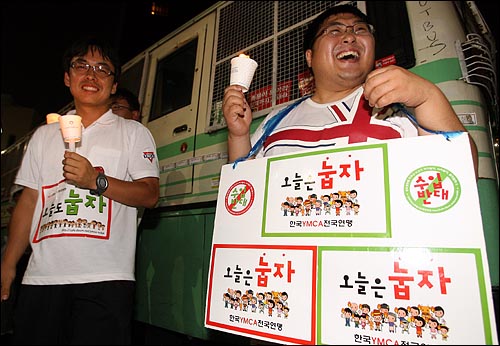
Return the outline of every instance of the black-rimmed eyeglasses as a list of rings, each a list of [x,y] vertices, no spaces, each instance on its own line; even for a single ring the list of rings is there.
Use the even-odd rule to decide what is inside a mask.
[[[362,22],[351,25],[348,25],[341,23],[336,22],[331,24],[326,28],[320,32],[320,33],[317,37],[324,35],[336,37],[341,36],[348,32],[349,27],[352,33],[357,36],[365,36],[373,34],[375,31],[374,27],[370,24]]]
[[[87,73],[91,68],[98,77],[104,78],[109,76],[114,75],[114,73],[109,66],[105,65],[91,65],[87,63],[83,62],[75,61],[70,64],[70,67],[74,69],[76,73],[82,75]]]
[[[130,107],[125,106],[120,104],[112,104],[111,107],[112,111],[118,111],[124,109],[129,110],[127,111],[132,111],[134,110]]]

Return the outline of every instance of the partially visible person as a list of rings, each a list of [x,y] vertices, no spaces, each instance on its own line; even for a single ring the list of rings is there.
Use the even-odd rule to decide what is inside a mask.
[[[128,89],[123,87],[118,87],[115,93],[111,95],[110,99],[111,101],[111,105],[110,107],[114,113],[126,119],[131,119],[136,121],[141,122],[141,108],[139,100],[137,96],[132,92]],[[138,208],[137,225],[139,226],[145,211],[145,208]]]
[[[375,50],[374,28],[367,16],[357,8],[350,5],[340,5],[329,8],[313,20],[305,32],[303,45],[306,61],[314,76],[315,90],[311,97],[301,101],[291,107],[271,112],[250,137],[250,125],[252,121],[252,113],[240,86],[226,87],[223,102],[223,112],[228,128],[228,153],[230,162],[247,158],[271,156],[321,147],[329,147],[369,141],[427,135],[438,132],[467,132],[443,92],[433,83],[399,66],[391,65],[374,70]],[[477,151],[474,141],[469,137],[473,159],[477,177]],[[415,121],[409,119],[414,116]],[[406,107],[414,114],[409,113]]]
[[[138,122],[126,120],[112,113],[109,102],[110,95],[116,91],[121,69],[117,55],[107,43],[91,38],[77,41],[66,50],[63,60],[64,82],[72,94],[75,107],[70,113],[80,115],[82,122],[81,140],[76,146],[76,152],[66,150],[58,122],[41,126],[32,135],[15,180],[16,184],[25,186],[13,213],[6,248],[1,264],[1,301],[9,299],[11,286],[16,276],[16,265],[30,244],[32,251],[23,279],[14,313],[13,344],[83,345],[87,344],[122,345],[131,344],[131,328],[135,289],[134,267],[137,229],[136,220],[138,207],[153,208],[159,199],[159,169],[154,139],[148,129]]]
[[[17,265],[16,272],[16,278],[11,287],[11,293],[8,300],[1,302],[1,336],[13,334],[13,308],[14,308],[18,292],[21,282],[22,275],[26,267],[30,252],[30,248],[28,247]],[[23,190],[23,186],[15,184],[11,187],[10,198],[8,202],[8,207],[6,211],[8,215],[9,223],[14,209],[18,201]],[[7,232],[4,233],[4,229],[6,232],[9,228],[2,226],[1,255],[2,258],[6,248],[8,236]]]
[[[141,120],[140,108],[140,104],[137,96],[129,90],[125,88],[117,88],[117,91],[111,95],[111,108],[114,113],[126,119],[131,119],[136,120],[140,122]]]

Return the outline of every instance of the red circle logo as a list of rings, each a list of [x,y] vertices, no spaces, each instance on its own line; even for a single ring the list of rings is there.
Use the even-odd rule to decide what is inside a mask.
[[[253,204],[255,196],[255,192],[254,188],[251,183],[245,180],[241,180],[236,182],[230,187],[226,193],[225,198],[225,206],[227,211],[231,214],[236,216],[241,215],[247,212]]]

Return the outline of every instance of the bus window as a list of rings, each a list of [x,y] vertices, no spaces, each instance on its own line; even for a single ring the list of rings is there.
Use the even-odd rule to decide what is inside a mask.
[[[122,73],[119,84],[120,87],[125,87],[139,97],[140,103],[142,104],[141,92],[140,87],[141,86],[143,70],[145,62],[145,58],[143,57],[132,65],[127,67]]]
[[[382,1],[372,2],[366,1],[367,13],[375,27],[376,49],[376,60],[393,57],[396,65],[409,69],[415,66],[415,55],[414,51],[410,25],[406,6],[406,2]]]
[[[195,39],[158,62],[157,71],[152,104],[152,111],[149,120],[150,122],[166,114],[170,113],[188,105],[191,103],[193,82],[196,59],[196,52],[198,43]]]

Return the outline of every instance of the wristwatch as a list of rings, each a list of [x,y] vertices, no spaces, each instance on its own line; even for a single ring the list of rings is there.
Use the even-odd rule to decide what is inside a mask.
[[[97,188],[95,190],[91,189],[90,192],[90,194],[98,196],[100,196],[107,190],[108,186],[108,181],[104,173],[100,172],[99,172],[97,177],[96,180],[96,184]]]

